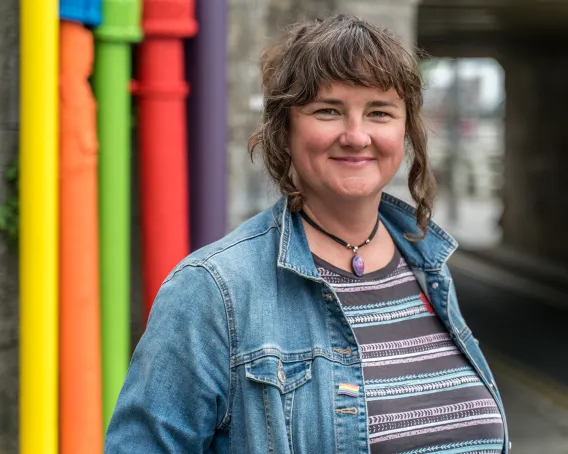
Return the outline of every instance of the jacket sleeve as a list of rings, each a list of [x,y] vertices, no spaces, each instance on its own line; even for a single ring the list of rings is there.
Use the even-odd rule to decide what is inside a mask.
[[[216,282],[208,270],[200,266],[185,265],[170,274],[162,286],[155,300],[147,327],[134,353],[124,385],[118,399],[107,433],[104,454],[133,453],[202,453],[207,452],[215,433],[216,428],[220,426],[227,412],[230,372],[230,356],[227,318],[222,294]]]

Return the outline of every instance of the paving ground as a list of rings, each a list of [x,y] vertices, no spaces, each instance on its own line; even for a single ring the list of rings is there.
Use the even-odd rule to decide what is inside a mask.
[[[548,397],[516,378],[505,369],[499,367],[498,362],[492,361],[493,370],[504,402],[512,444],[512,454],[568,454],[568,410],[557,405]]]
[[[522,275],[513,265],[504,267],[479,254],[458,253],[450,261],[462,312],[474,334],[478,338],[492,368],[504,401],[514,454],[568,454],[568,293],[560,292],[560,287],[541,280],[527,270]]]

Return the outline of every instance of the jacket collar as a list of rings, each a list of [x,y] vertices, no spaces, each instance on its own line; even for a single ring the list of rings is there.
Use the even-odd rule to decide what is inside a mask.
[[[412,206],[393,196],[383,192],[379,209],[379,217],[391,235],[396,245],[407,262],[412,268],[425,271],[440,271],[458,245],[454,238],[433,222],[429,222],[425,239],[412,241],[408,236],[421,233],[417,225],[415,217],[416,211]],[[278,266],[289,270],[308,278],[320,281],[321,278],[314,264],[300,216],[289,210],[287,197],[283,197],[273,206],[273,213],[274,219],[280,231],[280,241],[278,261]]]

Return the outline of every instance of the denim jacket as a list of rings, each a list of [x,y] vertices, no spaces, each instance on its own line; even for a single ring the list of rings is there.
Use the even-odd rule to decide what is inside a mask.
[[[136,349],[107,434],[105,454],[144,453],[324,454],[329,453],[363,454],[369,452],[366,403],[364,393],[357,397],[340,396],[334,391],[341,381],[364,387],[360,348],[333,289],[322,280],[314,264],[300,217],[290,212],[283,197],[277,204],[248,221],[224,238],[189,255],[166,278],[156,298],[146,330]],[[423,241],[410,242],[402,235],[418,232],[414,208],[384,193],[379,208],[380,217],[454,341],[475,368],[500,408],[505,428],[505,454],[509,453],[509,443],[502,402],[489,367],[460,311],[446,260],[458,246],[455,240],[432,222]]]

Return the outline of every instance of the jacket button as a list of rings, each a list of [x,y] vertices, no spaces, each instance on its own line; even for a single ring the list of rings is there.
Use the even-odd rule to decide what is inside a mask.
[[[437,289],[439,285],[438,282],[434,282],[432,285],[433,290],[434,289]]]
[[[326,293],[325,296],[324,296],[327,301],[333,301],[334,298],[332,294],[328,293]]]
[[[509,447],[509,451],[511,451],[512,447],[512,443],[510,440],[508,446]]]
[[[277,376],[280,383],[284,385],[286,381],[286,375],[282,368],[282,362],[280,361],[278,365]]]

